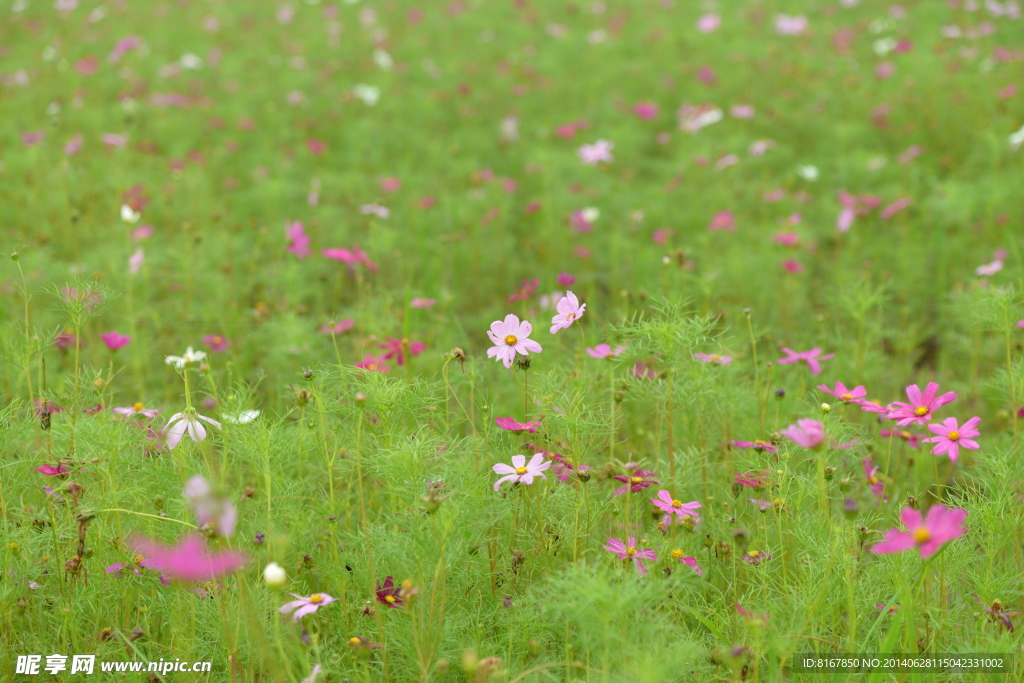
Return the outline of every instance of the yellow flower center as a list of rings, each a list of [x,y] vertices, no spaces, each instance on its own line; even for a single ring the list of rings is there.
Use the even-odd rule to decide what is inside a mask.
[[[926,406],[918,406],[915,410],[915,416],[921,417],[927,415],[930,409]]]
[[[681,501],[673,499],[670,505],[674,508],[681,508],[683,505]]]
[[[514,346],[519,341],[515,335],[509,334],[504,339],[505,345]]]
[[[900,431],[900,436],[905,439],[909,439],[911,436],[910,432],[906,431]]]
[[[388,603],[394,603],[396,602],[396,598],[392,595],[387,595],[386,594],[385,599]]]
[[[871,484],[877,484],[879,479],[875,476],[870,476],[867,481]]]
[[[773,505],[778,506],[776,507],[783,505],[784,501],[780,498],[777,498],[773,500]]]
[[[675,559],[681,559],[684,555],[683,551],[680,549],[675,549],[671,551],[671,556]]]
[[[959,432],[954,430],[948,433],[947,438],[952,441],[957,441],[960,437]]]
[[[575,313],[571,312],[566,314],[566,318],[569,320],[571,320],[575,318]]]
[[[916,529],[913,534],[915,542],[919,545],[927,542],[931,539],[931,535],[927,528],[922,526]]]
[[[134,404],[133,408],[135,411],[139,411],[143,410],[144,406],[142,402],[138,402]]]
[[[356,646],[360,645],[362,641],[359,637],[353,637],[348,640],[349,644]]]
[[[137,565],[141,565],[141,563],[146,559],[140,554],[138,554],[133,557],[133,563]]]
[[[748,556],[754,559],[758,558],[761,554],[760,551],[756,550],[751,550],[748,552]]]
[[[643,482],[644,481],[643,477],[638,476],[634,476],[629,480],[634,484],[638,484]]]
[[[766,442],[762,440],[755,440],[754,442],[755,448],[765,446]]]
[[[528,468],[524,466],[525,467],[520,467],[515,469],[515,473],[518,475],[522,475],[527,473],[528,472]]]
[[[852,399],[852,395],[849,393],[845,393],[840,396],[840,398],[844,400],[848,400]]]
[[[365,367],[368,369],[372,370],[376,370],[377,366],[377,364],[375,363],[370,363]]]
[[[710,359],[714,361],[717,361],[721,359],[721,357],[717,354],[711,354]]]
[[[313,594],[309,599],[309,603],[314,604],[321,604],[324,600],[324,595],[317,593],[319,594]]]
[[[626,554],[631,557],[635,555],[637,551],[635,547],[627,547],[626,550]]]
[[[213,340],[214,344],[215,345],[219,345],[223,342],[223,338],[219,336],[214,336]]]

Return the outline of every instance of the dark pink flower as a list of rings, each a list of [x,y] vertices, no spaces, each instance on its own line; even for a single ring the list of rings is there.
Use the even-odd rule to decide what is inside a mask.
[[[394,357],[399,366],[404,365],[406,359],[405,355],[406,349],[412,357],[418,356],[425,348],[425,343],[418,341],[410,341],[408,338],[398,339],[387,337],[387,341],[379,346],[387,352],[381,355],[381,360],[387,360]]]
[[[529,280],[523,280],[522,286],[512,295],[508,299],[509,303],[518,300],[526,300],[536,289],[540,280],[535,278],[531,283]]]
[[[428,309],[433,307],[436,303],[436,299],[430,298],[426,298],[419,297],[411,299],[410,306],[413,308],[424,309]]]
[[[659,483],[654,477],[654,472],[634,466],[629,474],[621,475],[615,475],[613,478],[625,484],[617,489],[613,495],[617,496],[625,495],[629,491],[633,493],[637,493],[647,488],[653,484]]]
[[[318,139],[311,138],[306,140],[307,149],[314,155],[319,155],[324,154],[327,148],[325,143]]]
[[[494,419],[498,427],[517,433],[521,433],[524,431],[531,433],[536,433],[537,427],[541,426],[541,421],[532,421],[521,423],[510,417],[499,417]]]
[[[671,228],[662,228],[655,230],[652,234],[652,240],[655,244],[664,245],[667,240],[675,231]]]
[[[566,288],[572,285],[577,279],[569,273],[563,272],[557,277],[556,281],[557,285],[561,287]]]
[[[766,472],[751,473],[738,473],[734,475],[734,483],[739,486],[747,486],[758,490],[762,490],[768,485],[768,476]]]
[[[354,319],[350,318],[336,322],[332,321],[320,327],[319,332],[325,334],[330,334],[332,335],[341,334],[352,328],[354,324]]]
[[[951,402],[957,398],[957,394],[953,392],[947,392],[938,396],[939,384],[935,382],[930,382],[923,393],[916,384],[906,387],[906,393],[910,403],[896,402],[892,403],[888,415],[889,419],[897,420],[897,425],[904,426],[912,423],[925,424],[932,419],[932,412],[942,406]]]
[[[924,437],[924,435],[916,434],[903,430],[896,430],[882,429],[880,431],[880,435],[887,438],[894,437],[898,437],[904,440],[908,446],[915,449],[919,447],[919,443]],[[888,412],[888,410],[884,410],[880,412]]]
[[[355,367],[376,372],[387,372],[391,368],[383,363],[384,359],[383,357],[377,357],[370,353],[366,353],[361,362],[355,363]]]
[[[128,540],[128,544],[133,550],[158,563],[159,569],[172,579],[187,582],[199,582],[208,581],[241,568],[245,564],[246,558],[245,554],[237,551],[210,552],[203,537],[197,534],[190,534],[181,539],[176,546],[168,547],[141,536],[134,536]]]
[[[295,255],[301,260],[313,255],[308,245],[311,243],[311,238],[305,234],[303,225],[301,221],[287,222],[286,220],[285,229],[286,238],[288,241],[287,251]]]
[[[659,110],[656,104],[648,102],[639,102],[634,105],[633,111],[638,117],[644,120],[648,120],[657,116]]]
[[[738,448],[749,448],[773,453],[776,452],[776,448],[770,443],[761,440],[749,441],[744,441],[734,440],[732,443],[733,447]],[[737,479],[737,483],[743,483],[747,486],[746,481],[741,482]],[[742,475],[735,475],[738,477]]]
[[[131,341],[131,337],[128,335],[122,335],[115,331],[111,331],[100,334],[101,339],[110,351],[116,351],[125,346]]]
[[[205,335],[203,338],[203,342],[209,346],[212,352],[217,353],[227,351],[230,342],[226,337],[217,334]]]
[[[34,468],[37,471],[47,476],[52,476],[65,477],[69,475],[69,471],[60,464],[55,465],[44,465]]]
[[[72,332],[65,330],[54,339],[54,345],[59,349],[64,349],[75,346],[76,341],[76,337]]]
[[[401,180],[395,177],[385,177],[380,180],[380,188],[383,193],[392,193],[398,191],[401,186]]]
[[[780,264],[783,269],[790,273],[794,273],[794,274],[802,272],[804,270],[804,266],[799,262],[795,260],[791,259],[787,259]]]
[[[403,606],[404,602],[401,596],[400,589],[395,586],[393,577],[387,576],[383,584],[378,581],[376,587],[376,600],[382,604],[390,608],[399,608]]]
[[[821,371],[820,361],[833,358],[835,354],[833,353],[821,355],[821,349],[817,347],[805,352],[796,352],[784,346],[782,350],[787,356],[777,361],[778,364],[789,364],[801,362],[806,362],[812,375],[818,375]]]
[[[625,543],[618,539],[609,537],[603,549],[617,554],[620,559],[632,560],[641,576],[646,575],[648,571],[642,560],[658,561],[655,552],[653,549],[637,549],[636,539],[630,535]]]
[[[717,212],[708,226],[709,231],[714,231],[723,230],[731,232],[735,232],[736,230],[734,214],[730,211]]]
[[[796,246],[799,241],[799,234],[791,231],[789,232],[776,233],[772,238],[773,242],[786,246]]]
[[[23,142],[26,146],[33,146],[42,140],[44,136],[43,130],[22,133],[21,137]]]
[[[879,480],[877,474],[880,468],[874,465],[871,457],[863,461],[864,470],[868,485],[870,490],[877,500],[880,498],[886,501],[888,500],[884,493],[884,483]]]
[[[887,220],[900,211],[910,206],[913,202],[912,198],[908,197],[904,197],[895,201],[883,208],[879,215],[883,220]]]
[[[346,263],[350,268],[354,268],[355,264],[361,263],[371,270],[372,272],[377,273],[378,269],[375,263],[361,249],[358,245],[353,245],[351,250],[344,248],[335,248],[322,250],[322,255],[328,258]]]
[[[871,551],[876,554],[887,554],[901,552],[917,547],[925,560],[945,544],[965,534],[966,530],[962,525],[968,514],[964,509],[951,509],[941,505],[934,505],[928,510],[927,519],[923,519],[919,511],[908,506],[901,511],[901,520],[908,531],[892,529],[887,532],[884,541],[875,545]]]
[[[973,438],[980,435],[980,431],[975,428],[980,422],[980,417],[973,417],[960,426],[956,418],[951,417],[946,419],[940,424],[928,424],[928,430],[937,435],[923,440],[936,444],[932,452],[938,456],[947,455],[952,462],[957,462],[960,448],[971,450],[976,450],[981,447]]]

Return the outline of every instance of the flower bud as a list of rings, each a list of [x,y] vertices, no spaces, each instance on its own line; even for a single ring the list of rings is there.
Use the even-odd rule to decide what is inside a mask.
[[[288,579],[286,571],[279,565],[275,562],[270,562],[265,568],[263,574],[263,578],[266,585],[271,588],[278,588],[282,587],[286,584]]]
[[[852,485],[851,478],[845,477],[839,481],[839,488],[841,492],[845,492],[849,491]]]
[[[366,394],[362,392],[358,392],[354,398],[355,402],[361,407],[366,403],[367,398]]]
[[[311,381],[315,378],[315,374],[312,369],[307,369],[303,374],[303,378],[307,381]]]
[[[852,498],[846,498],[842,508],[843,513],[847,518],[852,520],[854,518],[859,514],[859,506],[856,500]]]
[[[11,258],[14,262],[19,260],[19,256],[18,252],[12,252],[11,254]]]
[[[835,468],[830,466],[824,468],[824,478],[826,481],[830,481],[834,478]]]
[[[774,393],[776,398],[779,400],[783,399],[785,396],[785,390],[781,388],[778,388]]]
[[[822,403],[821,405],[821,409],[823,413],[827,413],[831,411],[831,405],[827,403]]]

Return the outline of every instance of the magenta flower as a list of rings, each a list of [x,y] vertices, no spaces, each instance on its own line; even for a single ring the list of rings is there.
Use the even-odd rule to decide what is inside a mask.
[[[612,142],[605,140],[599,140],[592,144],[586,144],[581,146],[578,150],[579,157],[584,164],[591,165],[595,165],[601,162],[611,163],[613,160],[613,156],[611,152],[614,147]]]
[[[796,246],[799,242],[799,234],[795,232],[790,231],[786,232],[776,233],[772,238],[773,242],[786,246]]]
[[[383,356],[379,357],[374,356],[372,353],[367,353],[360,362],[354,364],[355,367],[375,372],[386,372],[390,370],[389,366],[384,364],[383,361],[385,360]]]
[[[385,177],[380,180],[380,188],[383,193],[392,193],[398,191],[401,186],[401,179],[394,177]]]
[[[126,136],[112,133],[104,133],[99,137],[103,143],[112,148],[116,148],[124,146],[128,140]]]
[[[149,418],[155,417],[157,413],[162,412],[162,409],[148,409],[144,407],[143,403],[137,401],[133,406],[123,407],[114,407],[112,410],[113,413],[129,417],[143,416]]]
[[[187,432],[192,440],[198,443],[206,438],[206,430],[200,421],[205,421],[218,428],[223,428],[220,423],[208,417],[200,415],[193,412],[180,412],[172,415],[164,429],[167,433],[166,442],[168,449],[173,450]]]
[[[207,335],[203,337],[203,342],[207,344],[211,348],[211,352],[216,353],[222,352],[227,350],[229,345],[229,340],[221,335]]]
[[[919,441],[925,436],[920,434],[914,434],[904,430],[895,430],[882,429],[879,434],[884,437],[898,436],[906,442],[908,446],[915,449],[919,447]]]
[[[796,425],[791,425],[786,429],[781,431],[781,434],[798,445],[810,449],[814,449],[819,447],[824,441],[824,428],[822,422],[809,419],[799,419]]]
[[[833,358],[835,354],[833,353],[821,355],[821,348],[814,348],[805,352],[796,352],[784,346],[782,350],[786,355],[786,357],[778,360],[777,364],[789,364],[801,362],[806,362],[812,375],[818,375],[821,371],[820,361]]]
[[[131,337],[128,335],[122,335],[115,331],[101,333],[100,337],[109,350],[114,351],[124,347],[131,341]]]
[[[649,102],[637,102],[633,108],[634,113],[643,120],[649,120],[657,116],[659,109],[656,104]]]
[[[42,140],[44,136],[43,131],[39,130],[40,131],[26,132],[21,135],[23,143],[27,146],[33,146]]]
[[[648,361],[641,360],[636,362],[631,372],[631,375],[639,379],[648,379],[657,377],[657,373],[652,369],[653,361],[646,360]]]
[[[641,576],[645,576],[648,571],[643,562],[644,559],[656,562],[657,558],[654,550],[650,549],[636,549],[636,538],[629,536],[626,544],[616,538],[609,538],[603,549],[617,554],[619,559],[632,560],[638,571]]]
[[[327,258],[345,263],[351,268],[354,268],[356,264],[361,263],[373,272],[377,273],[378,269],[375,263],[361,249],[358,245],[354,245],[351,249],[343,248],[333,248],[321,250],[322,255]]]
[[[787,259],[780,264],[783,269],[790,273],[796,274],[801,272],[804,270],[804,266],[799,262],[793,259]]]
[[[980,431],[975,428],[980,422],[980,417],[975,416],[959,426],[956,418],[951,417],[946,419],[940,424],[928,424],[928,430],[937,435],[923,440],[936,444],[932,451],[937,456],[947,455],[952,462],[956,462],[959,455],[959,449],[977,450],[980,446],[973,438],[980,435]]]
[[[872,552],[876,554],[888,554],[901,552],[917,547],[924,560],[933,555],[941,546],[967,533],[963,523],[967,516],[967,511],[962,509],[951,509],[941,505],[934,505],[928,510],[927,518],[923,520],[919,510],[905,506],[901,513],[901,520],[908,531],[892,529],[887,532],[884,540],[873,547]]]
[[[697,560],[693,557],[685,556],[681,549],[676,549],[670,552],[672,557],[693,570],[696,575],[700,576],[704,576],[704,573]]]
[[[524,279],[521,287],[512,295],[508,299],[509,302],[513,302],[517,300],[526,300],[536,289],[539,283],[539,279],[534,279],[532,283],[528,280]]]
[[[747,486],[759,490],[765,489],[768,483],[768,478],[767,474],[763,472],[757,473],[751,473],[738,473],[734,475],[734,481],[736,486]]]
[[[332,321],[320,327],[319,333],[335,335],[344,333],[353,327],[355,320],[350,318],[336,322]]]
[[[910,206],[913,202],[912,198],[908,197],[903,197],[893,202],[882,209],[879,215],[883,220],[887,220],[900,211]]]
[[[418,341],[411,341],[406,338],[400,339],[402,340],[387,337],[387,342],[379,345],[387,352],[381,355],[381,360],[387,360],[394,357],[399,366],[404,365],[406,359],[405,354],[406,347],[410,355],[414,357],[419,355],[425,348],[425,343]]]
[[[888,500],[884,493],[884,483],[878,479],[877,474],[880,468],[874,465],[871,457],[863,461],[863,465],[865,474],[868,484],[870,490],[876,499],[881,498],[886,501]]]
[[[151,237],[155,232],[154,227],[149,225],[143,225],[134,229],[131,234],[132,241],[137,241]]]
[[[436,299],[430,298],[422,298],[416,297],[409,303],[412,308],[424,309],[428,309],[432,307],[436,304]]]
[[[236,551],[224,551],[212,553],[207,548],[205,539],[199,534],[189,534],[180,540],[176,546],[168,547],[139,535],[129,539],[128,544],[133,550],[156,562],[159,569],[172,579],[187,582],[204,582],[239,569],[245,564],[246,554]]]
[[[758,565],[771,559],[772,555],[769,551],[761,551],[754,549],[745,552],[743,556],[743,561],[749,564]]]
[[[57,465],[44,465],[34,468],[37,471],[47,476],[52,476],[65,477],[69,475],[69,471],[59,464]]]
[[[405,604],[402,599],[400,589],[394,585],[394,580],[392,576],[388,576],[382,584],[378,581],[376,585],[376,600],[390,608],[396,609],[401,607]]]
[[[696,25],[699,32],[704,33],[710,33],[718,29],[721,23],[721,19],[719,15],[715,14],[705,14],[699,18]]]
[[[508,481],[514,484],[519,483],[528,485],[533,483],[534,478],[538,477],[546,479],[545,471],[551,467],[553,461],[545,460],[543,453],[536,453],[527,464],[526,455],[513,455],[511,459],[512,466],[502,463],[493,464],[492,471],[503,476],[494,483],[494,490],[498,491],[503,482]]]
[[[866,390],[862,385],[852,389],[848,389],[845,385],[840,382],[836,382],[834,390],[829,389],[827,385],[818,385],[816,388],[834,396],[845,402],[851,402],[860,405],[862,400],[867,394]]]
[[[287,251],[295,255],[301,260],[313,255],[308,245],[311,243],[311,238],[305,234],[303,225],[301,221],[286,222],[285,227],[285,232],[288,242]]]
[[[298,621],[305,615],[314,613],[321,608],[337,600],[337,599],[325,593],[315,593],[307,597],[303,597],[291,592],[291,595],[297,599],[283,605],[279,610],[282,615],[294,611],[293,620]]]
[[[700,503],[695,501],[687,503],[684,503],[672,497],[667,490],[660,490],[655,498],[650,499],[653,504],[660,510],[666,514],[662,521],[666,525],[671,522],[672,515],[676,515],[680,521],[685,517],[694,517],[695,521],[699,521],[699,515],[696,510],[702,507]]]
[[[571,286],[576,280],[576,278],[567,272],[563,272],[559,274],[556,280],[558,286],[564,288]]]
[[[910,403],[896,402],[892,403],[888,415],[889,419],[897,420],[897,425],[904,426],[912,423],[925,424],[932,419],[932,412],[942,406],[951,402],[957,398],[957,394],[953,391],[937,396],[939,384],[935,382],[929,382],[923,394],[917,384],[908,386],[905,390]]]
[[[64,145],[63,150],[66,155],[70,156],[78,153],[82,147],[83,137],[80,133],[73,137]]]
[[[636,494],[654,484],[660,483],[654,477],[655,475],[653,471],[638,468],[635,464],[631,467],[627,463],[627,469],[633,470],[629,473],[624,475],[615,475],[614,479],[625,483],[613,493],[616,496],[620,496],[625,494],[629,491]]]
[[[114,574],[116,578],[121,578],[121,572],[126,566],[130,567],[137,576],[143,575],[138,568],[151,569],[159,571],[162,568],[157,560],[143,558],[140,554],[133,560],[133,564],[127,565],[124,563],[118,562],[106,567],[104,572]],[[166,586],[170,585],[170,577],[162,572],[159,577],[160,582]]]
[[[586,351],[591,357],[599,359],[611,359],[621,354],[629,346],[623,345],[619,346],[613,349],[607,344],[602,343],[593,348],[586,348]]]
[[[776,452],[776,448],[771,444],[762,440],[748,441],[744,441],[734,440],[732,443],[733,447],[740,448],[752,448],[756,450],[764,451],[773,453]]]
[[[722,356],[718,354],[710,354],[698,353],[693,355],[694,358],[704,363],[723,365],[730,365],[733,359],[731,356]]]
[[[736,232],[735,217],[732,211],[723,211],[716,214],[710,223],[708,229],[710,231],[715,231],[724,230],[730,232]]]
[[[552,325],[550,329],[551,334],[556,334],[559,330],[568,328],[582,316],[585,312],[586,304],[580,304],[578,299],[572,291],[567,291],[565,296],[559,300],[556,306],[557,313],[552,319]]]
[[[182,494],[190,501],[202,531],[209,532],[221,537],[230,537],[234,532],[238,516],[237,510],[233,503],[228,499],[215,496],[208,481],[200,475],[196,475],[188,480]]]
[[[541,426],[541,421],[532,421],[521,423],[510,417],[499,417],[494,419],[497,426],[503,429],[517,433],[521,433],[524,431],[531,433],[536,433],[537,427]]]
[[[528,338],[532,330],[532,325],[527,321],[520,322],[519,318],[513,314],[508,314],[503,321],[494,321],[487,333],[494,346],[488,349],[487,356],[495,358],[502,361],[506,368],[510,368],[516,354],[527,355],[531,352],[540,353],[543,349],[537,342]]]
[[[67,330],[57,336],[53,342],[55,347],[62,350],[74,346],[76,341],[76,336],[71,332]]]

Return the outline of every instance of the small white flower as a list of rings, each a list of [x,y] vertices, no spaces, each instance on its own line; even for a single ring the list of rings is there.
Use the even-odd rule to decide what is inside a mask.
[[[378,103],[380,95],[380,89],[376,87],[363,84],[359,84],[354,87],[352,91],[355,97],[368,106],[374,106]]]
[[[141,213],[133,210],[131,206],[126,204],[121,206],[120,213],[121,218],[124,222],[132,224],[137,223],[141,217]]]
[[[223,428],[220,423],[208,417],[197,414],[192,410],[191,412],[180,412],[172,416],[164,429],[167,431],[166,444],[169,450],[173,450],[187,432],[194,442],[199,442],[205,440],[207,433],[200,419],[218,428]]]
[[[595,207],[586,207],[580,210],[581,217],[588,223],[593,223],[599,219],[600,215],[599,209]]]
[[[383,50],[378,49],[373,52],[373,59],[376,65],[383,70],[390,71],[393,67],[394,63],[393,59],[389,53]]]
[[[1024,125],[1019,130],[1009,136],[1009,142],[1011,149],[1015,151],[1019,150],[1024,143]]]
[[[271,562],[264,567],[263,578],[266,585],[271,588],[279,588],[285,585],[288,579],[285,569],[275,562]]]
[[[199,57],[191,53],[187,53],[182,56],[179,62],[182,68],[193,70],[197,70],[203,68],[203,60]]]
[[[873,46],[873,50],[877,56],[882,56],[889,54],[896,46],[898,42],[892,37],[886,37],[874,41]]]
[[[169,365],[173,365],[176,369],[181,370],[189,363],[201,361],[206,357],[206,353],[202,351],[194,351],[190,345],[182,356],[166,356],[165,363]]]
[[[819,176],[819,172],[818,168],[812,165],[801,165],[797,167],[796,172],[801,178],[812,182],[817,180]]]
[[[248,410],[232,415],[223,414],[223,419],[228,422],[234,424],[247,424],[253,421],[261,414],[261,410]]]

